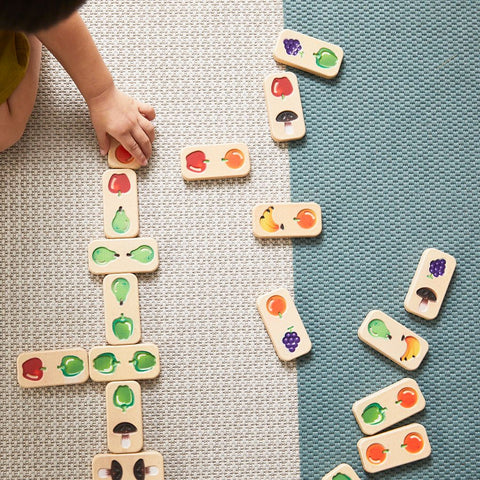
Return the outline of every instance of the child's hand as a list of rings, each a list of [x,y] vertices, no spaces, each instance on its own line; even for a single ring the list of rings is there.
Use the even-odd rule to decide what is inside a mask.
[[[155,135],[153,126],[151,122],[155,117],[155,112],[152,106],[139,102],[119,91],[113,86],[97,96],[87,100],[92,122],[94,127],[102,155],[107,154],[110,146],[110,135],[120,142],[142,165],[146,165],[152,153],[152,144]]]

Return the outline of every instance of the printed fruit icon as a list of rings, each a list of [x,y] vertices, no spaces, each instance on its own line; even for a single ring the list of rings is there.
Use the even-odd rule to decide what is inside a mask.
[[[101,265],[105,265],[119,257],[120,255],[113,251],[105,247],[98,247],[93,251],[92,256],[93,261],[97,264]]]
[[[392,337],[388,329],[383,321],[379,319],[375,319],[371,321],[370,321],[367,328],[371,336],[379,338],[391,339]]]
[[[135,369],[140,372],[150,371],[156,364],[156,357],[149,352],[145,351],[137,351],[134,355],[133,359],[128,362],[132,363]]]
[[[130,220],[126,214],[124,209],[120,206],[115,214],[114,218],[112,222],[112,227],[114,231],[121,234],[125,233],[129,230],[130,226]]]
[[[196,151],[187,155],[186,158],[187,169],[193,172],[198,173],[205,171],[207,164],[210,160],[207,160],[204,152],[200,151]]]
[[[315,213],[311,210],[309,209],[302,209],[297,215],[294,219],[298,224],[301,228],[308,229],[313,227],[316,223],[316,217]]]
[[[385,420],[385,415],[384,413],[387,409],[379,404],[377,403],[372,403],[365,408],[362,414],[362,417],[365,423],[372,425],[377,425],[381,423]]]
[[[265,210],[260,218],[260,226],[266,231],[272,233],[284,228],[283,224],[279,225],[274,222],[273,218],[273,214],[274,206],[270,207]]]
[[[300,53],[302,57],[303,52],[301,52],[302,48],[302,47],[299,40],[297,39],[284,39],[283,42],[285,50],[288,55],[296,56],[299,52]]]
[[[446,260],[444,259],[438,259],[436,260],[432,260],[430,263],[429,269],[430,275],[427,275],[427,277],[433,279],[433,277],[443,276],[443,275],[445,271],[446,264]]]
[[[227,152],[222,160],[229,168],[236,169],[240,168],[244,163],[245,159],[244,155],[242,151],[238,149],[232,149]]]
[[[121,444],[122,448],[126,449],[130,447],[131,443],[130,435],[137,432],[137,428],[132,424],[128,422],[121,422],[114,427],[113,433],[121,435]]]
[[[429,301],[430,302],[436,302],[437,299],[435,294],[432,289],[425,287],[424,287],[417,289],[416,294],[422,299],[419,305],[419,311],[421,312],[425,312],[428,308]]]
[[[280,97],[283,99],[289,95],[293,92],[293,87],[290,81],[287,77],[274,78],[271,86],[271,90],[272,94],[276,97]]]
[[[103,374],[110,374],[114,372],[116,368],[120,363],[116,358],[114,354],[110,353],[103,353],[96,357],[93,362],[93,367],[98,371]]]
[[[330,68],[336,65],[338,59],[335,53],[331,50],[327,48],[321,48],[318,52],[313,54],[316,58],[316,63],[319,67],[324,68]]]
[[[386,454],[390,451],[383,446],[383,445],[378,443],[374,443],[369,446],[366,451],[366,456],[369,461],[374,464],[379,464],[386,460]]]
[[[339,473],[334,476],[333,476],[332,480],[351,480],[351,479],[348,475],[341,473]]]
[[[133,390],[129,386],[125,385],[120,385],[115,391],[113,397],[113,402],[115,406],[119,408],[124,412],[129,408],[133,406],[135,402],[135,398]]]
[[[150,246],[146,245],[142,245],[133,250],[126,255],[141,263],[147,263],[151,262],[154,258],[154,250]]]
[[[77,375],[81,373],[84,369],[84,364],[83,360],[76,356],[69,355],[63,357],[61,363],[57,368],[61,370],[64,376],[68,377],[72,377]]]
[[[417,403],[418,399],[418,395],[415,389],[409,387],[405,387],[398,392],[397,396],[397,400],[395,403],[400,405],[405,408],[411,408]]]
[[[108,188],[111,193],[118,194],[119,197],[123,193],[127,193],[131,187],[130,182],[127,175],[122,173],[123,174],[113,174],[110,178],[108,185]]]
[[[285,298],[279,295],[274,295],[268,299],[266,303],[267,311],[272,315],[282,318],[282,315],[285,313],[287,306]]]
[[[400,358],[401,361],[407,361],[411,359],[416,357],[420,352],[421,347],[420,346],[420,342],[415,337],[411,336],[404,336],[403,334],[401,340],[406,342],[406,350],[404,354]]]
[[[121,163],[127,164],[133,161],[134,159],[132,155],[120,144],[116,149],[115,152],[115,158]]]
[[[130,289],[130,285],[127,279],[119,277],[112,282],[111,289],[116,298],[120,305],[122,305],[126,299]]]
[[[296,332],[293,332],[289,330],[285,334],[282,340],[283,343],[288,350],[292,353],[296,350],[300,342],[300,338]],[[289,327],[292,328],[294,327]]]
[[[36,357],[34,357],[29,359],[22,364],[22,374],[24,378],[33,381],[38,381],[42,379],[43,373],[46,369],[43,365],[42,360]]]
[[[118,339],[122,340],[126,340],[131,337],[133,332],[134,324],[132,319],[124,316],[123,312],[120,317],[115,319],[112,324],[112,329],[114,334]]]
[[[402,445],[400,446],[410,453],[414,454],[419,452],[423,449],[424,443],[423,437],[419,434],[415,432],[409,434],[405,437]]]

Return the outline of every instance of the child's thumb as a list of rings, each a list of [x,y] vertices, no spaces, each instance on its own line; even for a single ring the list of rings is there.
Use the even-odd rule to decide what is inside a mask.
[[[101,155],[104,156],[107,154],[110,147],[110,139],[107,133],[105,132],[99,133],[101,132],[97,132],[97,137]]]

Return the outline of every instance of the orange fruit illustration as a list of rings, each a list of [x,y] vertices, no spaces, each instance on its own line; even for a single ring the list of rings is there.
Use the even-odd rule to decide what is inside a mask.
[[[294,220],[298,222],[298,224],[301,228],[308,229],[313,227],[316,223],[316,216],[314,212],[312,210],[308,209],[302,209],[297,215],[294,219]]]
[[[374,464],[379,464],[385,461],[388,450],[383,445],[378,443],[375,443],[370,445],[367,449],[366,456],[369,461]]]
[[[244,155],[242,151],[238,149],[230,149],[225,155],[223,159],[222,157],[222,161],[226,162],[227,166],[233,169],[237,169],[241,167],[244,163],[245,159]]]
[[[282,315],[285,313],[287,306],[285,298],[279,295],[274,295],[268,299],[266,304],[268,312],[273,315],[282,318]]]
[[[402,445],[400,446],[410,453],[414,454],[419,452],[423,449],[424,443],[423,437],[419,434],[415,432],[412,432],[405,437]]]

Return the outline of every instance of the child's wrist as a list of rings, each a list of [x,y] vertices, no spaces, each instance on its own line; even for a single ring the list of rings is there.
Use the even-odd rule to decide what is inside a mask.
[[[93,86],[93,87],[88,89],[88,91],[82,93],[87,104],[90,107],[95,104],[101,102],[106,98],[110,96],[116,89],[112,79],[111,81],[105,83],[105,84]]]

